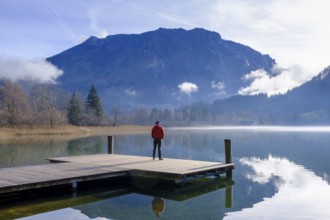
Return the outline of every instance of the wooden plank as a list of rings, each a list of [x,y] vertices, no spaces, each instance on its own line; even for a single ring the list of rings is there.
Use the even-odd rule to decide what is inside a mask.
[[[190,160],[170,159],[160,160],[154,160],[150,157],[132,156],[125,155],[105,154],[97,154],[99,155],[79,156],[69,157],[55,158],[51,158],[48,160],[55,161],[85,163],[85,162],[102,165],[106,165],[110,164],[113,165],[130,170],[137,170],[154,172],[176,174],[184,175],[188,174],[201,172],[210,170],[219,169],[229,168],[234,166],[234,164],[227,164],[215,162],[196,161]]]
[[[120,175],[126,175],[126,172],[120,171],[113,171],[95,169],[95,172],[82,173],[80,172],[66,172],[59,170],[55,174],[53,171],[52,175],[47,175],[44,173],[40,173],[40,178],[31,178],[30,173],[19,171],[20,167],[17,167],[17,171],[14,175],[10,175],[11,185],[6,182],[0,181],[1,185],[0,186],[0,193],[5,193],[30,189],[34,189],[39,188],[52,186],[72,183],[73,181],[76,182],[92,180],[112,177]],[[33,170],[34,167],[30,168]]]
[[[144,173],[144,172],[157,174],[167,178],[174,178],[176,182],[184,181],[188,179],[200,178],[209,174],[216,174],[233,168],[234,164],[228,164],[213,162],[186,160],[174,159],[154,160],[150,157],[108,154],[98,154],[96,155],[85,155],[68,157],[50,158],[48,160],[56,163],[22,167],[4,168],[0,169],[0,193],[36,188],[65,184],[73,182],[85,181],[122,175],[126,175],[129,173]]]
[[[124,175],[125,169],[116,167],[102,167],[95,165],[91,164],[73,163],[62,163],[60,164],[52,164],[32,166],[5,168],[0,169],[0,193],[23,190],[33,188],[39,188],[41,187],[57,185],[69,183],[73,181],[77,181],[104,178],[109,176]]]

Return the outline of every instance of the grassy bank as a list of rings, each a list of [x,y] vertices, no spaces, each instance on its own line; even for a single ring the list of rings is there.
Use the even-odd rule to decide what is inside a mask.
[[[37,126],[32,127],[30,126],[19,126],[11,128],[0,128],[0,139],[7,139],[14,138],[20,136],[63,136],[76,136],[76,137],[104,135],[113,135],[136,134],[146,134],[150,133],[151,127],[149,126],[142,126],[128,125],[113,127],[99,127],[95,126],[85,127],[66,125],[60,125],[62,126],[57,126],[53,128]]]

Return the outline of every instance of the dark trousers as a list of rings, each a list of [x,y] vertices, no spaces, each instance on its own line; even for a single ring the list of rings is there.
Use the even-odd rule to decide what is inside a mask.
[[[155,158],[155,155],[156,149],[158,146],[158,157],[161,158],[161,139],[154,139],[153,144],[154,144],[153,153],[153,158]]]

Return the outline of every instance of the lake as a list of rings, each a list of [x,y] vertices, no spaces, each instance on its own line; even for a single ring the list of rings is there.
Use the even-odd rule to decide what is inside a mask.
[[[233,186],[225,189],[218,187],[220,183],[214,183],[184,194],[177,200],[172,190],[168,190],[162,199],[147,187],[140,191],[114,184],[103,185],[95,189],[89,189],[76,193],[67,193],[8,204],[2,203],[0,210],[0,219],[8,219],[17,218],[22,220],[61,219],[92,220],[122,219],[202,219],[330,219],[330,127],[202,127],[198,128],[165,128],[166,135],[162,149],[164,159],[171,158],[211,161],[224,161],[224,139],[231,139],[233,160],[235,167],[232,178],[234,182]],[[22,166],[48,163],[44,158],[89,154],[107,153],[107,137],[102,136],[84,138],[68,141],[59,140],[55,138],[43,139],[16,139],[0,146],[0,167]],[[132,155],[151,156],[152,150],[152,142],[149,135],[126,135],[114,137],[114,153]],[[156,199],[161,210],[156,211],[153,203]],[[228,203],[228,189],[231,195]]]

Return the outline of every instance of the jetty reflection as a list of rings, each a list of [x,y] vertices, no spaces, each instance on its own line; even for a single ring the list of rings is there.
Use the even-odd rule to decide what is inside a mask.
[[[40,190],[40,194],[32,193],[34,198],[26,202],[18,198],[9,200],[2,198],[0,208],[0,219],[16,219],[20,218],[25,220],[32,219],[52,219],[52,216],[60,217],[61,214],[64,220],[69,211],[78,215],[87,216],[91,218],[98,216],[111,219],[116,219],[116,212],[121,212],[121,209],[111,213],[115,216],[101,216],[106,214],[105,210],[109,209],[107,202],[110,199],[123,197],[136,194],[142,195],[150,198],[150,210],[154,206],[160,214],[170,210],[165,210],[166,201],[176,201],[180,202],[187,201],[206,194],[220,190],[225,190],[225,197],[218,199],[223,199],[226,207],[231,209],[233,198],[233,191],[234,181],[226,177],[218,177],[216,178],[208,178],[200,179],[181,185],[158,184],[150,188],[145,188],[140,185],[133,184],[127,185],[123,184],[126,180],[122,178],[118,178],[115,182],[110,182],[106,181],[102,182],[97,190],[89,190],[84,188],[89,188],[88,185],[81,187],[80,191],[72,193],[70,196],[66,193],[59,197],[58,194],[62,189],[54,189],[52,192],[58,196],[51,198],[48,193],[47,198],[43,196]],[[152,201],[155,198],[162,199],[164,207],[161,207],[159,202],[153,205]],[[91,208],[95,202],[100,204],[97,209]],[[29,213],[30,217],[26,217],[26,213]],[[146,180],[140,179],[140,183]],[[15,203],[15,207],[11,206]]]

